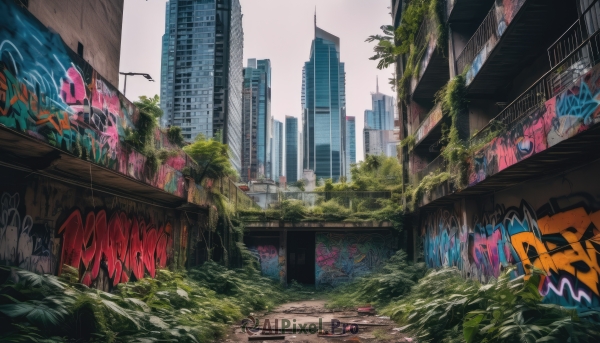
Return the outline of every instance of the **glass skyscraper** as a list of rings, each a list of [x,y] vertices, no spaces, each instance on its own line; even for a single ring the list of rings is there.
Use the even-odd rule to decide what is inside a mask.
[[[272,179],[277,182],[279,181],[279,177],[283,175],[283,160],[284,146],[283,142],[284,138],[284,132],[283,123],[277,120],[273,120],[273,133],[272,156]]]
[[[180,126],[187,141],[193,141],[199,133],[211,138],[219,132],[224,142],[230,146],[232,164],[239,171],[241,170],[242,104],[243,63],[242,59],[243,39],[241,6],[239,0],[169,0],[166,4],[166,25],[162,43],[161,84],[161,106],[164,112],[161,124]]]
[[[365,155],[377,155],[384,154],[391,157],[396,155],[396,146],[399,142],[394,134],[394,121],[396,112],[395,101],[393,97],[380,93],[379,88],[377,83],[376,93],[371,93],[372,101],[372,110],[365,110],[363,137]]]
[[[345,169],[347,180],[350,181],[351,177],[350,171],[351,165],[356,163],[356,139],[355,120],[355,116],[346,116],[346,141],[345,139],[346,146],[346,161],[345,159],[346,165],[346,169]]]
[[[314,171],[318,179],[323,178],[332,178],[336,181],[341,176],[345,175],[345,158],[344,154],[345,144],[345,74],[344,63],[340,63],[340,39],[333,35],[317,27],[315,18],[315,36],[311,47],[310,60],[305,63],[303,70],[302,102],[303,112],[303,155],[303,167]]]
[[[247,67],[244,69],[243,94],[243,106],[242,110],[243,122],[242,172],[241,175],[247,181],[263,178],[271,179],[271,142],[272,138],[271,133],[272,120],[271,113],[271,64],[269,59],[263,60],[249,59]]]
[[[296,182],[301,176],[301,154],[299,148],[301,147],[300,142],[300,135],[299,131],[298,118],[290,116],[286,116],[285,123],[285,162],[286,178],[288,183]]]
[[[365,128],[380,130],[394,130],[395,102],[393,97],[380,93],[378,85],[375,93],[371,93],[372,101],[372,110],[365,110]]]

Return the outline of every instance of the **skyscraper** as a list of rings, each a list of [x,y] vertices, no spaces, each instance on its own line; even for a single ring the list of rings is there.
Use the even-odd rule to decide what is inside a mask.
[[[242,176],[246,181],[262,178],[271,178],[271,128],[272,124],[271,111],[271,67],[270,60],[263,60],[249,59],[248,64],[244,71],[242,116],[243,116]]]
[[[346,147],[345,151],[346,153],[346,167],[345,171],[347,180],[351,180],[350,168],[351,170],[351,165],[356,163],[356,143],[355,120],[355,116],[346,116],[346,141],[345,139]]]
[[[272,172],[271,176],[274,181],[278,182],[280,176],[283,176],[283,164],[284,146],[283,142],[284,138],[284,134],[283,123],[277,120],[273,120],[273,133],[272,156]]]
[[[345,74],[344,63],[340,62],[340,39],[316,26],[316,14],[315,16],[315,37],[311,45],[310,60],[305,63],[303,70],[303,82],[302,93],[304,149],[303,163],[304,169],[312,169],[318,178],[330,178],[337,179],[345,174],[344,148],[345,132]]]
[[[395,107],[394,98],[379,92],[379,87],[377,81],[376,92],[371,94],[372,98],[372,110],[365,110],[365,128],[380,130],[393,130],[394,128]]]
[[[169,0],[166,4],[166,25],[162,43],[161,84],[161,106],[165,114],[162,119],[162,125],[181,126],[186,141],[192,141],[199,134],[211,137],[220,132],[223,142],[230,146],[232,164],[239,172],[241,168],[242,111],[242,94],[243,70],[242,60],[243,38],[241,6],[239,0]]]
[[[398,140],[394,134],[395,102],[393,97],[383,94],[379,92],[379,86],[377,81],[376,92],[371,94],[372,100],[372,110],[365,110],[363,135],[364,141],[364,149],[365,155],[372,154],[378,155],[383,154],[390,156],[396,156],[396,147]]]
[[[301,176],[301,154],[299,148],[301,147],[300,140],[300,135],[299,131],[298,118],[290,116],[286,116],[285,123],[285,166],[287,182],[290,183],[296,182]]]

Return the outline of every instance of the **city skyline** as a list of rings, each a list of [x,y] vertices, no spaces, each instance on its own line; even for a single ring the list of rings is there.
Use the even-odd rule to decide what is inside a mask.
[[[368,59],[372,54],[373,43],[363,42],[370,35],[380,32],[379,26],[389,22],[389,0],[374,0],[367,2],[348,2],[341,0],[332,0],[327,2],[308,0],[298,3],[291,3],[272,0],[240,0],[242,6],[244,37],[244,59],[251,57],[271,59],[274,71],[273,82],[274,89],[272,107],[273,117],[281,121],[288,115],[300,118],[300,100],[298,95],[301,88],[301,75],[299,71],[309,54],[305,46],[313,39],[313,17],[316,4],[319,23],[326,31],[336,32],[343,42],[342,57],[346,63],[348,100],[347,115],[356,117],[356,131],[362,133],[364,109],[369,107],[371,100],[369,94],[373,87],[371,83],[364,80],[374,80],[378,74],[380,81],[380,86],[384,92],[392,93],[387,81],[392,75],[392,68],[382,71],[375,69],[376,62]],[[165,0],[146,1],[140,0],[125,1],[121,66],[120,71],[147,72],[158,81],[160,73],[161,38],[164,32],[165,10]],[[152,96],[159,93],[159,82],[149,82],[143,78],[133,77],[127,80],[127,97],[134,101],[141,95]],[[357,135],[357,160],[362,160],[362,136]],[[149,38],[142,43],[136,38],[141,35]],[[121,76],[119,89],[123,89],[123,80]],[[135,20],[141,16],[148,19],[143,21]],[[293,11],[294,16],[283,15]],[[294,40],[285,40],[290,36],[294,36]],[[274,15],[264,15],[268,12]]]

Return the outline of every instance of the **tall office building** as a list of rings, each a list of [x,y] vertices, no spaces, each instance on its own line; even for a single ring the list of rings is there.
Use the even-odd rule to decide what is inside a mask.
[[[394,119],[396,111],[395,108],[395,102],[393,97],[383,94],[379,92],[379,87],[377,81],[376,92],[371,94],[372,98],[372,110],[365,110],[365,128],[380,130],[394,130]]]
[[[273,133],[272,156],[272,173],[271,175],[273,180],[277,182],[279,181],[279,177],[284,175],[283,171],[284,139],[284,132],[283,123],[277,120],[273,120]]]
[[[372,110],[365,110],[363,135],[364,151],[365,155],[378,155],[383,154],[391,157],[397,156],[396,147],[399,142],[394,132],[394,121],[396,112],[395,101],[393,97],[383,94],[379,92],[379,86],[377,81],[376,93],[371,93],[372,99]]]
[[[304,169],[312,169],[318,178],[330,178],[337,179],[345,174],[345,158],[344,154],[345,144],[345,74],[344,63],[340,63],[340,39],[316,26],[316,15],[315,18],[315,37],[311,46],[310,60],[305,63],[303,70],[303,84],[302,91],[304,150],[303,163]]]
[[[223,142],[230,146],[232,164],[239,172],[241,168],[243,60],[242,62],[243,38],[241,6],[239,0],[169,0],[166,4],[166,25],[162,43],[161,88],[161,106],[165,114],[162,119],[162,125],[181,126],[186,141],[193,141],[199,133],[209,138],[220,132]]]
[[[351,177],[350,171],[351,165],[356,163],[356,139],[355,120],[355,116],[346,116],[346,141],[345,139],[346,147],[345,151],[346,153],[346,169],[345,169],[347,180],[350,181]]]
[[[285,123],[285,169],[286,173],[285,175],[288,183],[292,183],[298,181],[302,176],[301,170],[302,166],[301,147],[300,140],[301,136],[299,131],[300,127],[298,124],[298,118],[290,116],[286,116]]]
[[[272,124],[271,109],[271,64],[269,59],[263,60],[249,59],[247,67],[244,70],[242,115],[243,119],[242,175],[243,178],[248,181],[263,178],[271,179],[271,128]]]

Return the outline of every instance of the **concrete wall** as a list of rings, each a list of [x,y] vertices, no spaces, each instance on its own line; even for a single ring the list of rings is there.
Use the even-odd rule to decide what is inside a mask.
[[[325,285],[335,286],[352,280],[358,277],[363,276],[375,270],[391,257],[394,252],[397,244],[391,234],[371,233],[343,233],[321,232],[316,234],[316,239],[315,282],[317,287]]]
[[[17,170],[0,167],[0,264],[14,266],[41,273],[59,274],[63,264],[77,267],[83,284],[106,290],[119,283],[139,279],[145,276],[155,277],[157,268],[164,268],[173,264],[184,265],[187,252],[190,223],[186,220],[197,220],[197,216],[170,209],[153,206],[140,202],[61,182],[35,174],[23,173]]]
[[[28,10],[45,25],[53,31],[59,34],[70,49],[77,52],[78,43],[82,44],[84,48],[83,58],[111,84],[118,85],[119,81],[119,70],[124,0],[29,0]]]
[[[461,269],[465,277],[471,277],[485,282],[500,275],[503,270],[510,266],[516,266],[513,276],[525,274],[527,265],[532,265],[545,271],[548,275],[539,287],[545,302],[583,309],[590,307],[600,308],[600,184],[596,181],[600,171],[600,162],[598,161],[583,168],[554,177],[536,179],[485,197],[466,198],[455,203],[454,207],[445,208],[421,216],[421,234],[423,239],[425,259],[429,267],[455,266]]]
[[[0,98],[0,123],[10,129],[19,131],[68,153],[154,186],[167,192],[182,197],[186,196],[184,187],[185,181],[181,171],[184,167],[197,168],[193,162],[180,150],[155,172],[146,169],[146,157],[125,143],[128,129],[135,131],[139,120],[139,111],[112,84],[66,46],[58,35],[50,31],[29,13],[17,7],[13,1],[2,1],[0,7],[3,19],[0,23]],[[165,134],[156,129],[155,134],[156,145],[171,150],[178,148],[169,144]],[[30,8],[35,9],[39,1],[31,1]],[[94,6],[100,6],[109,1],[97,1]],[[106,64],[100,59],[100,68]],[[47,1],[54,4],[60,1]],[[61,11],[67,11],[64,5]]]

